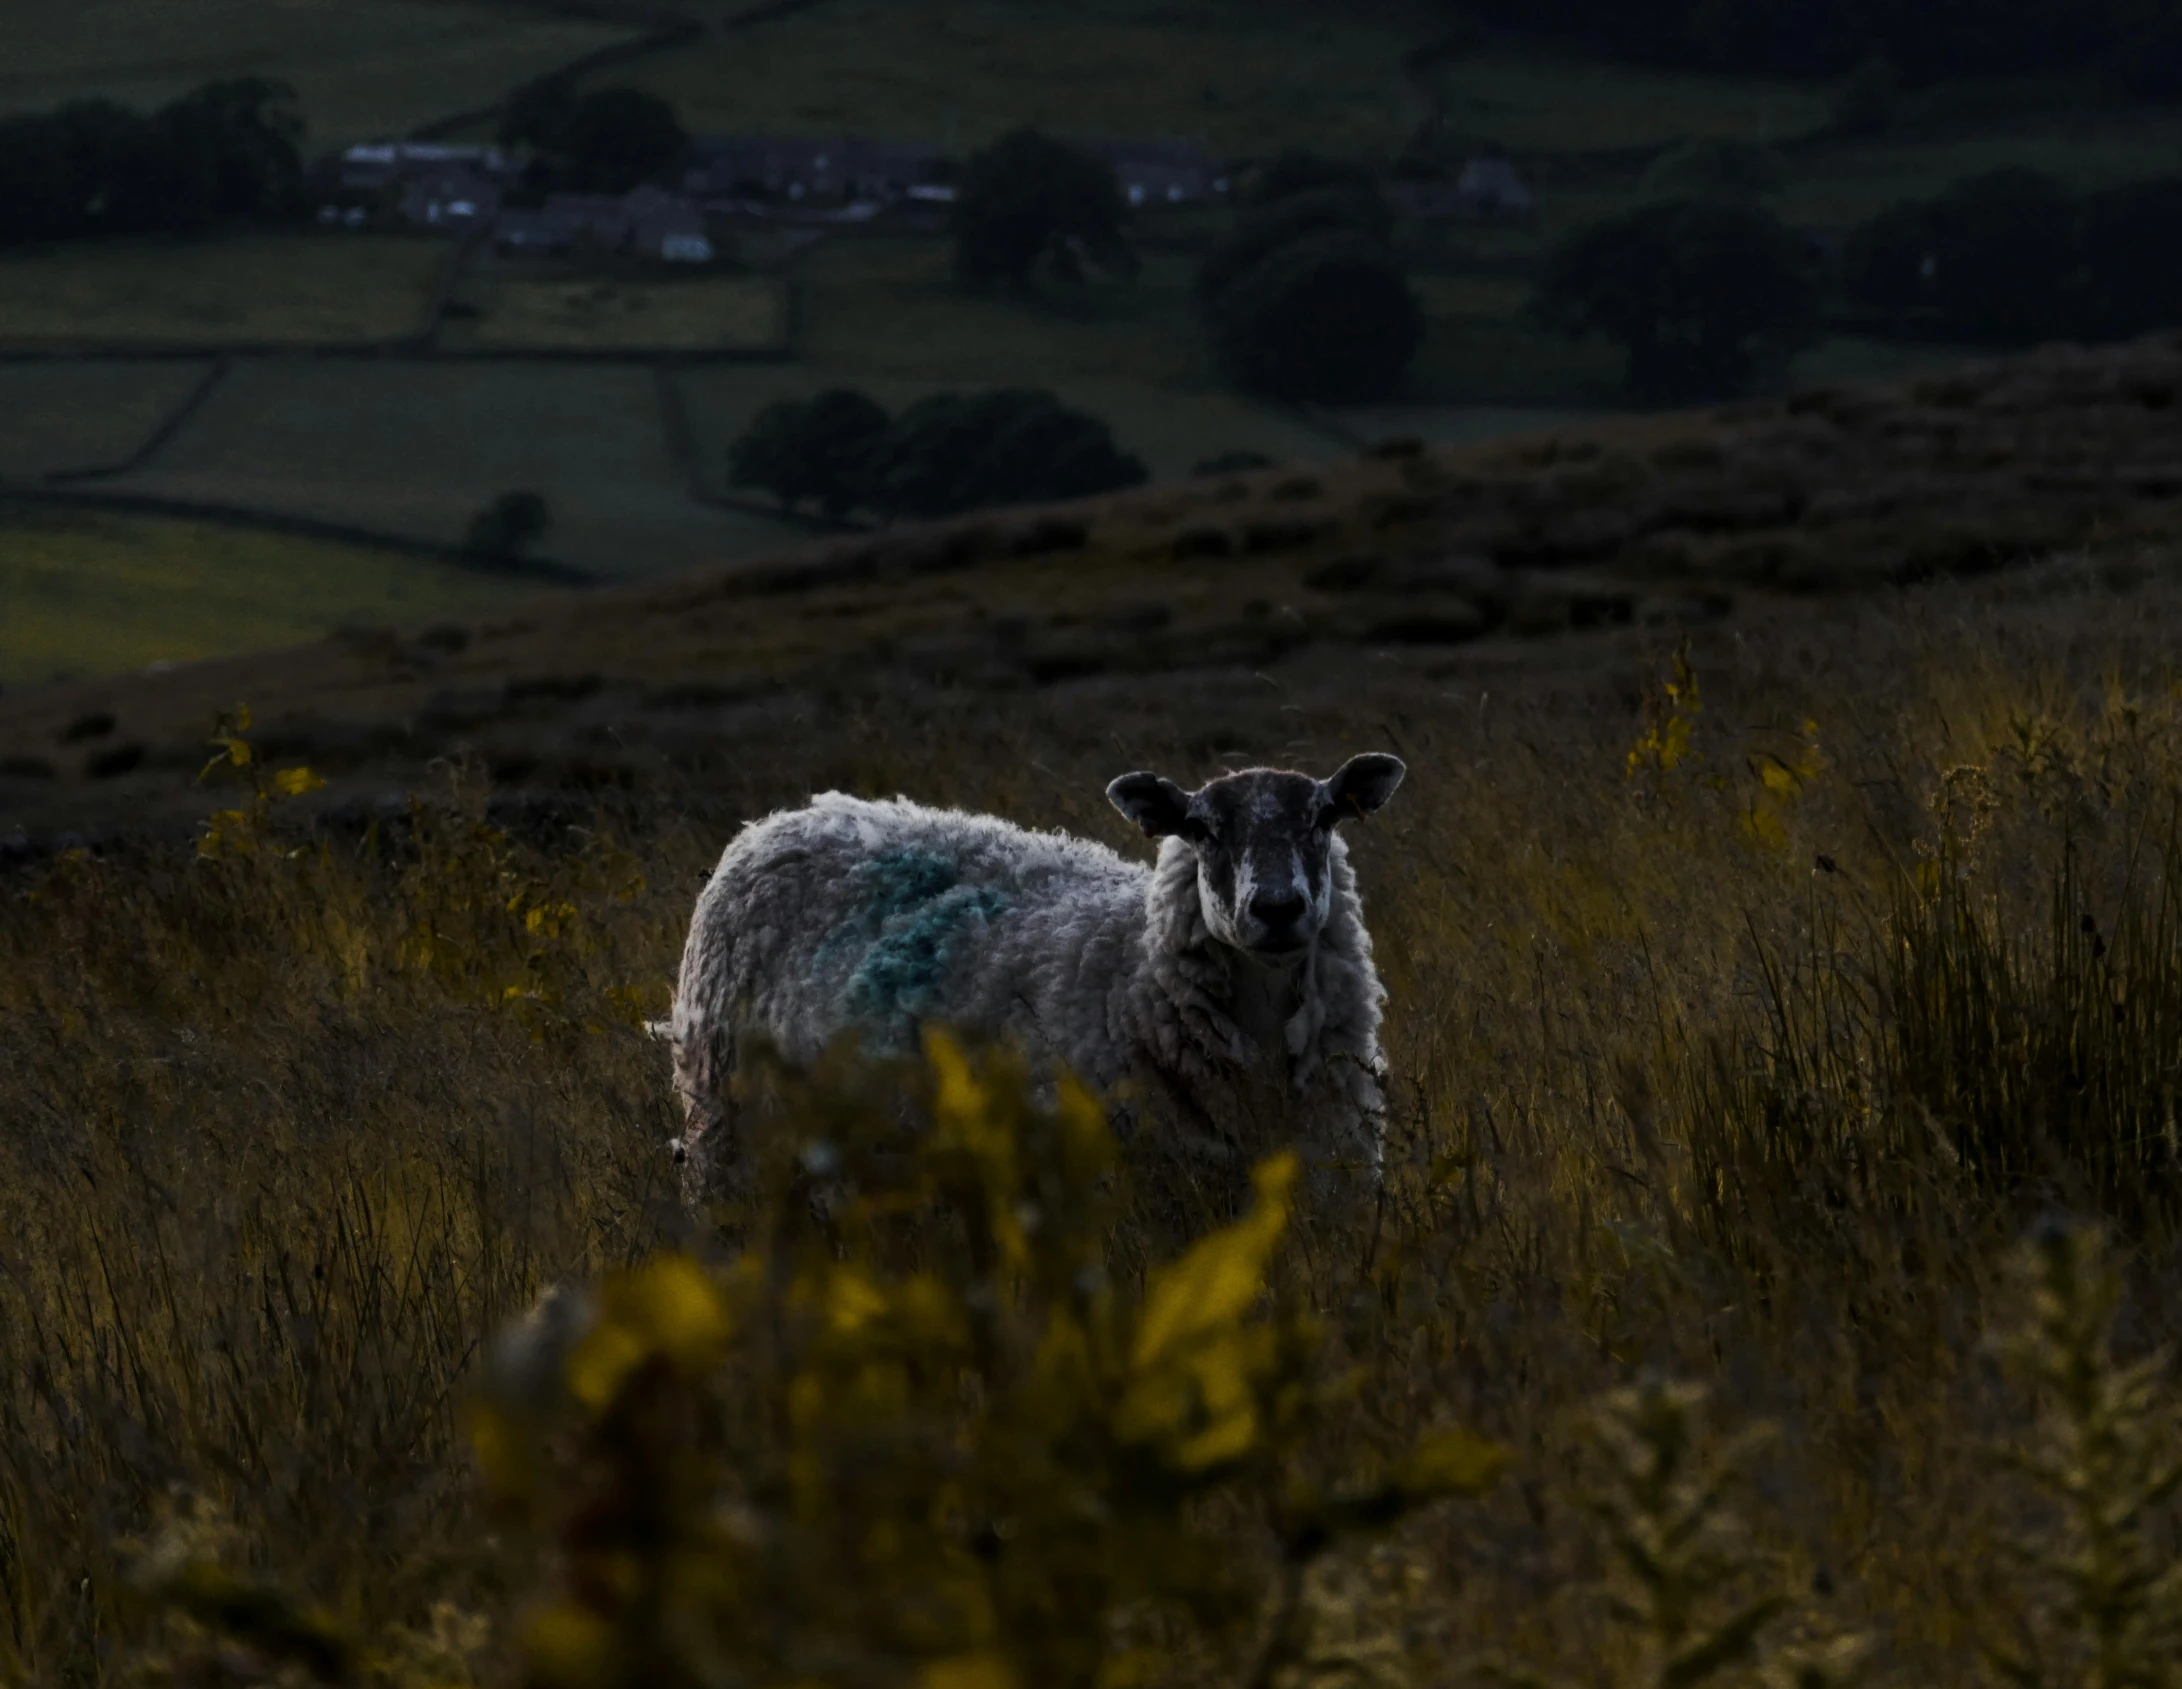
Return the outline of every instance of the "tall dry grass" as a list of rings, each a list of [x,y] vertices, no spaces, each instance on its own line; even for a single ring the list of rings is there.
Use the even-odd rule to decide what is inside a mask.
[[[2174,1404],[2174,1101],[2182,951],[2173,910],[2182,687],[2151,664],[2099,668],[2033,626],[2005,637],[1941,620],[1780,635],[1688,663],[1664,651],[1631,693],[1574,684],[1497,697],[1461,687],[1436,712],[1372,720],[1363,708],[1304,724],[1316,741],[1371,735],[1408,758],[1412,781],[1356,847],[1390,998],[1389,1050],[1397,1074],[1390,1187],[1367,1225],[1297,1214],[1266,1281],[1309,1315],[1309,1376],[1340,1399],[1280,1458],[1295,1480],[1332,1485],[1375,1451],[1456,1425],[1505,1449],[1505,1477],[1482,1497],[1386,1519],[1373,1542],[1312,1556],[1282,1613],[1277,1653],[1156,1645],[1117,1650],[1150,1680],[2163,1682],[2175,1526],[2156,1442]],[[663,1003],[698,878],[719,828],[640,811],[528,844],[487,823],[478,795],[458,790],[357,838],[286,819],[302,805],[226,731],[214,772],[240,795],[199,847],[64,860],[22,879],[0,907],[0,1664],[33,1682],[270,1670],[285,1655],[415,1682],[550,1676],[516,1620],[569,1542],[483,1511],[463,1411],[491,1335],[551,1281],[585,1280],[693,1240],[672,1207],[661,1056],[640,1030]],[[867,722],[847,774],[858,785],[1101,828],[1098,794],[1110,762],[1093,733],[1055,749],[1027,728]],[[2040,1217],[2101,1214],[2114,1252],[2033,1294],[2010,1265]],[[1280,1584],[1278,1532],[1233,1498],[1208,1498],[1192,1527]],[[927,1663],[914,1647],[811,1668],[814,1681],[908,1681]],[[747,814],[793,795],[793,764],[756,764],[715,795]],[[154,1567],[219,1565],[184,1620],[142,1592]],[[1161,1269],[1121,1247],[1113,1270],[1147,1296]],[[2056,1378],[2122,1378],[2107,1395],[2056,1396]],[[2136,1450],[2082,1479],[2085,1448]],[[1995,1348],[2039,1308],[2074,1309]],[[2107,1583],[2067,1569],[2103,1553]]]

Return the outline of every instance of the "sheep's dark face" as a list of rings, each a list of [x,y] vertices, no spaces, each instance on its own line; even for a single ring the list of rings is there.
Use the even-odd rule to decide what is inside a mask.
[[[1352,759],[1324,782],[1293,772],[1255,768],[1217,778],[1193,793],[1150,773],[1127,774],[1109,785],[1108,798],[1149,837],[1181,836],[1197,856],[1199,893],[1207,926],[1219,942],[1269,958],[1300,956],[1314,944],[1331,908],[1333,834],[1338,823],[1374,812],[1390,798],[1406,770],[1392,755],[1366,754]]]

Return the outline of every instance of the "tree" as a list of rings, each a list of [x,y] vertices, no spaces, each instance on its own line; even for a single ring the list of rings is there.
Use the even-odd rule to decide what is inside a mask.
[[[563,148],[578,100],[573,85],[566,76],[555,75],[538,79],[517,89],[503,109],[496,137],[503,147],[528,147],[543,153],[557,153]]]
[[[154,118],[163,142],[178,153],[193,155],[193,167],[209,183],[211,204],[216,214],[259,217],[291,214],[301,206],[304,172],[300,151],[305,128],[295,109],[294,88],[259,76],[211,82],[164,107]]]
[[[1889,316],[1902,329],[1918,326],[1949,339],[2014,345],[2078,332],[2086,310],[2082,278],[2084,207],[2062,182],[2033,169],[2007,168],[1964,179],[1933,200],[1895,206],[1852,234],[1844,255],[1844,290],[1852,303]]]
[[[931,519],[991,506],[1082,498],[1141,484],[1149,477],[1143,462],[1117,449],[1107,424],[1065,407],[1048,391],[1033,389],[1000,389],[973,395],[939,393],[915,402],[897,417],[878,446],[870,489],[871,506],[888,518]]]
[[[972,284],[1001,281],[1021,288],[1044,260],[1067,280],[1080,277],[1079,252],[1117,273],[1132,274],[1137,263],[1122,233],[1123,199],[1113,172],[1106,164],[1027,127],[1014,131],[969,160],[954,207],[955,268],[959,278]]]
[[[860,391],[835,387],[806,402],[782,401],[766,407],[730,449],[730,477],[733,484],[758,487],[792,510],[806,499],[816,501],[828,517],[838,519],[867,501],[876,451],[889,426],[885,410]]]
[[[1393,213],[1374,184],[1345,183],[1306,190],[1247,214],[1206,254],[1193,279],[1193,294],[1201,309],[1209,308],[1234,281],[1274,253],[1305,238],[1332,231],[1352,233],[1378,243],[1389,241],[1393,230]]]
[[[667,184],[675,180],[688,161],[689,141],[671,105],[656,96],[632,87],[605,88],[579,96],[567,78],[553,75],[522,87],[512,96],[502,114],[498,134],[503,145],[529,148],[535,153],[541,185],[581,192],[623,194],[644,183]]]
[[[627,87],[598,90],[577,101],[569,117],[560,155],[568,186],[583,192],[622,194],[643,183],[665,184],[678,179],[688,160],[689,140],[670,105],[650,93]]]
[[[2081,228],[2083,303],[2082,332],[2092,338],[2125,338],[2160,328],[2182,325],[2182,178],[2171,177],[2114,188],[2091,197],[2084,206]]]
[[[1231,381],[1246,389],[1282,399],[1353,402],[1385,396],[1395,388],[1423,338],[1423,317],[1406,277],[1384,246],[1353,229],[1331,228],[1312,233],[1273,251],[1222,288],[1206,305],[1216,358]]]
[[[1818,291],[1803,244],[1775,216],[1761,209],[1728,203],[1687,201],[1646,206],[1579,233],[1551,254],[1532,309],[1539,321],[1574,336],[1600,334],[1624,347],[1630,390],[1650,402],[1676,402],[1730,397],[1750,390],[1762,357],[1786,355],[1812,342],[1818,328]]]
[[[464,548],[473,555],[502,560],[511,559],[541,540],[551,524],[548,507],[542,496],[530,490],[505,491],[470,521]]]

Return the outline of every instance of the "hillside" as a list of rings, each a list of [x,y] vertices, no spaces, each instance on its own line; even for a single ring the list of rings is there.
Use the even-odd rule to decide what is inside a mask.
[[[269,753],[329,775],[328,804],[419,780],[433,759],[470,757],[503,789],[701,787],[724,760],[757,753],[843,779],[860,718],[881,711],[893,727],[1001,711],[1078,741],[1138,722],[1181,723],[1192,756],[1280,756],[1280,715],[1353,693],[1362,674],[1430,713],[1499,673],[1544,667],[1605,673],[1696,628],[1724,634],[1936,577],[1983,577],[2130,591],[2170,571],[2182,466],[2182,337],[2102,351],[2058,349],[1904,384],[1812,390],[1789,398],[1461,448],[1413,448],[1302,471],[1287,468],[834,541],[765,564],[704,569],[653,585],[529,600],[458,622],[337,636],[302,647],[0,696],[0,834],[107,828],[200,809],[210,800],[191,784],[216,711],[249,703]]]

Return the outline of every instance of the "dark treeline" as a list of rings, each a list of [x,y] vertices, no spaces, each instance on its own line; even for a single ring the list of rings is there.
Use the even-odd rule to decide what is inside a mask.
[[[76,101],[52,111],[0,120],[0,244],[104,233],[186,232],[228,217],[272,217],[295,213],[303,205],[302,122],[295,112],[293,90],[263,78],[246,78],[210,83],[146,116],[105,100]]]
[[[2182,5],[2175,0],[1773,0],[1463,0],[1463,15],[1502,27],[1546,34],[1622,57],[1679,66],[1808,74],[1838,74],[1872,58],[1886,58],[1914,82],[1967,74],[2094,68],[2113,70],[2144,95],[2182,93]]]

